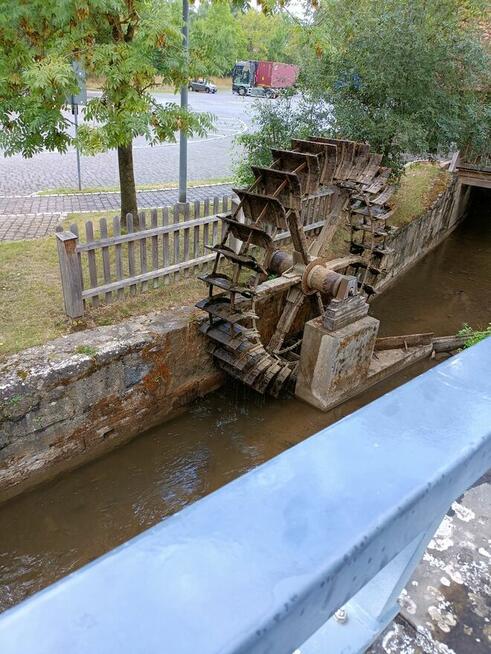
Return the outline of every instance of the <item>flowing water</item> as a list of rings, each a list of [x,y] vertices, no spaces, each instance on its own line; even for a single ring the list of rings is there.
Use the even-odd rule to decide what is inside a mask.
[[[0,610],[4,609],[132,537],[167,516],[281,452],[433,365],[430,361],[425,361],[368,391],[361,396],[325,414],[297,400],[276,400],[260,397],[239,385],[232,384],[189,407],[183,415],[152,430],[105,456],[1,505],[0,510]],[[470,217],[440,246],[428,255],[372,304],[370,313],[382,320],[381,334],[386,335],[431,331],[443,335],[456,333],[465,321],[482,329],[491,319],[491,215],[484,194]]]

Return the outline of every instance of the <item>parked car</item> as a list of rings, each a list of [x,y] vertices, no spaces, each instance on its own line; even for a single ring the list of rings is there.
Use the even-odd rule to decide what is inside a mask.
[[[197,79],[199,80],[194,80],[189,83],[189,90],[198,92],[215,93],[218,91],[216,85],[205,79]]]

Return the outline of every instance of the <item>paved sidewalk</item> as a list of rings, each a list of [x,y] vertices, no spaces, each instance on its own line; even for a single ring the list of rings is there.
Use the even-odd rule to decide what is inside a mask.
[[[38,214],[68,212],[99,211],[119,209],[120,203],[120,195],[118,191],[108,193],[86,193],[63,195],[29,196],[0,196],[0,215]],[[178,201],[178,189],[166,189],[164,190],[156,190],[138,191],[138,203],[140,208],[158,207],[173,204]],[[188,190],[188,200],[203,199],[217,195],[229,194],[231,190],[231,184],[222,184],[218,185],[193,187]]]
[[[7,241],[33,239],[40,238],[54,232],[56,227],[66,216],[60,213],[45,214],[11,215],[0,215],[0,241]]]
[[[116,193],[98,193],[49,196],[0,197],[0,240],[14,240],[40,238],[55,231],[56,225],[69,213],[74,213],[96,211],[117,211],[120,206],[120,195]],[[166,190],[144,191],[138,192],[138,205],[141,209],[160,207],[175,204],[178,200],[178,189],[168,189]],[[209,186],[193,187],[188,190],[188,201],[201,200],[218,196],[229,195],[232,188],[230,184],[223,184]]]

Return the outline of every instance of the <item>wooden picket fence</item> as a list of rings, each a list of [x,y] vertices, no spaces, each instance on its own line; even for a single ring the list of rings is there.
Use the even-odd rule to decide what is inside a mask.
[[[184,203],[140,213],[138,230],[130,213],[127,217],[124,229],[119,216],[115,216],[109,221],[102,217],[95,229],[91,220],[85,223],[83,237],[79,232],[78,225],[72,224],[67,232],[61,227],[57,228],[56,235],[62,286],[66,314],[73,318],[82,317],[87,301],[96,307],[101,303],[109,303],[123,299],[127,293],[132,294],[169,283],[181,276],[203,271],[211,267],[216,255],[206,248],[222,240],[224,225],[219,217],[219,212],[231,211],[233,201],[231,195],[188,203]],[[317,233],[321,229],[323,222],[318,220],[320,206],[314,197],[304,211],[306,231]],[[275,240],[286,241],[290,238],[288,230],[276,235]],[[230,235],[228,245],[237,249],[239,244]]]

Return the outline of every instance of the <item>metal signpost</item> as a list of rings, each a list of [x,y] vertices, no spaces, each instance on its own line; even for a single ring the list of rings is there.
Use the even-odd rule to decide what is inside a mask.
[[[71,65],[74,72],[77,78],[79,88],[77,94],[70,96],[71,111],[74,117],[75,137],[77,137],[78,131],[78,119],[79,105],[85,105],[87,101],[86,79],[85,72],[79,62],[73,61]],[[77,144],[76,146],[77,173],[78,183],[78,189],[82,191],[80,158],[80,152]]]
[[[184,130],[180,130],[179,153],[179,202],[184,203],[187,201],[187,136]],[[183,47],[186,60],[188,55],[188,30],[189,8],[189,4],[188,0],[183,0],[182,14],[183,22],[182,32],[183,36]],[[185,83],[181,88],[181,93],[180,98],[181,108],[187,110],[188,106],[188,87]]]

